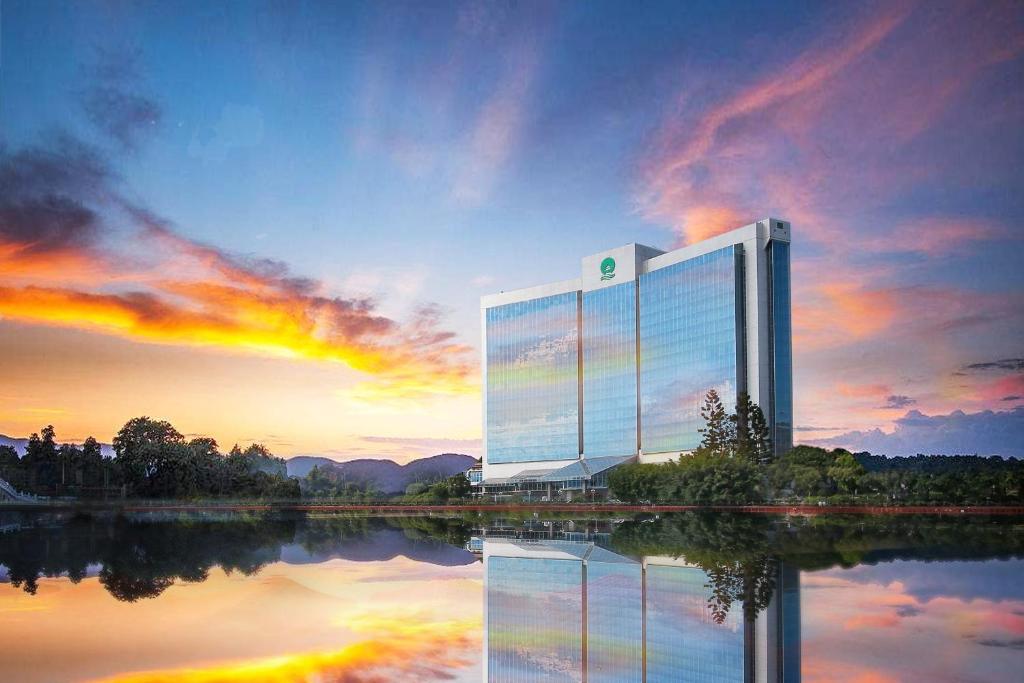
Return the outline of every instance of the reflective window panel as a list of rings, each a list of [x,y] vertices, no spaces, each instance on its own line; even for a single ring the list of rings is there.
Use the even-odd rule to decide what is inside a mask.
[[[589,683],[642,683],[643,621],[642,568],[639,563],[623,562],[591,562],[587,566],[587,670]]]
[[[717,623],[709,606],[710,582],[706,573],[699,568],[655,565],[648,565],[646,571],[647,603],[646,607],[647,629],[647,683],[733,683],[744,680],[744,635],[741,609],[734,605],[721,623]]]
[[[578,362],[578,293],[572,292],[486,309],[486,401],[487,459],[489,463],[518,462],[573,458],[579,455]]]
[[[636,284],[631,282],[583,293],[583,452],[586,457],[627,455],[637,452],[636,332]]]
[[[488,682],[493,683],[517,683],[523,681],[582,682],[583,612],[582,583],[582,561],[529,558],[510,558],[493,556],[487,559],[487,652]]]
[[[704,425],[699,412],[706,393],[713,388],[717,390],[727,410],[734,409],[737,390],[737,332],[741,319],[737,300],[739,268],[737,264],[740,247],[732,246],[641,275],[639,279],[640,314],[640,369],[641,447],[645,454],[687,450],[697,447],[701,439],[698,429]]]

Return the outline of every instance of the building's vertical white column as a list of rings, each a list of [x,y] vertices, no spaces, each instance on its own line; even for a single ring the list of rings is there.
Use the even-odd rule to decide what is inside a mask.
[[[481,382],[481,427],[482,431],[481,442],[482,448],[481,452],[483,468],[482,478],[486,480],[488,476],[487,472],[488,464],[488,443],[487,384],[488,364],[487,360],[488,352],[487,325],[487,308],[481,307]]]
[[[745,273],[745,331],[747,392],[751,399],[760,406],[766,415],[770,415],[771,403],[771,390],[770,381],[771,363],[769,337],[769,293],[767,253],[768,230],[764,220],[755,225],[754,233],[743,241]]]

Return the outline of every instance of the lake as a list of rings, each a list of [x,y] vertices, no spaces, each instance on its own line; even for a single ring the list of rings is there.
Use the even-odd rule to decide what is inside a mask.
[[[728,681],[1019,681],[1024,670],[1024,519],[910,516],[798,517],[688,513],[630,518],[545,519],[543,515],[367,516],[328,513],[0,512],[0,681],[55,681],[164,682],[301,681],[371,683],[390,681],[552,681],[625,682]]]

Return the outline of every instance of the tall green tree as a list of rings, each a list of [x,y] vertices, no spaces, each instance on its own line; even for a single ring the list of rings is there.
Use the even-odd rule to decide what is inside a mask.
[[[766,420],[762,411],[758,405],[752,401],[747,393],[741,392],[737,397],[736,413],[731,417],[735,425],[735,454],[755,464],[768,464],[772,458],[771,439]]]
[[[734,430],[729,417],[716,390],[712,389],[707,392],[701,411],[701,415],[706,425],[698,431],[703,435],[700,447],[703,451],[711,455],[722,456],[731,454],[733,447]]]
[[[739,457],[756,463],[757,459],[753,451],[752,440],[750,430],[750,419],[753,408],[753,404],[747,392],[740,392],[737,396],[736,409],[735,413],[731,418],[735,426],[735,454]]]
[[[26,483],[34,492],[52,492],[52,488],[60,483],[60,457],[55,438],[55,432],[52,425],[48,425],[36,433],[31,434],[28,441],[25,454],[22,459],[22,464],[28,474]]]
[[[748,417],[748,427],[751,452],[756,462],[763,465],[770,464],[774,458],[774,454],[770,432],[767,421],[761,408],[756,403],[750,403]]]
[[[16,451],[13,447],[6,445],[0,445],[0,477],[8,481],[15,486],[21,484],[21,461]]]
[[[88,460],[92,460],[96,458],[102,458],[102,450],[100,445],[94,437],[90,436],[85,439],[82,448],[83,457]]]

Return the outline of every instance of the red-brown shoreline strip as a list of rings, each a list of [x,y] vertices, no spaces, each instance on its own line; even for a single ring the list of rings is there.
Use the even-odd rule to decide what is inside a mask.
[[[550,504],[538,505],[504,504],[427,505],[316,503],[207,503],[131,503],[107,505],[97,505],[97,509],[107,507],[132,512],[157,511],[269,511],[274,510],[312,512],[367,512],[385,514],[417,512],[455,513],[459,512],[570,513],[660,513],[702,511],[797,516],[836,515],[977,515],[1024,516],[1024,506],[932,506],[770,505],[714,506],[684,505],[577,504]],[[25,509],[86,508],[92,506],[68,502],[25,506],[5,504],[0,509]]]

